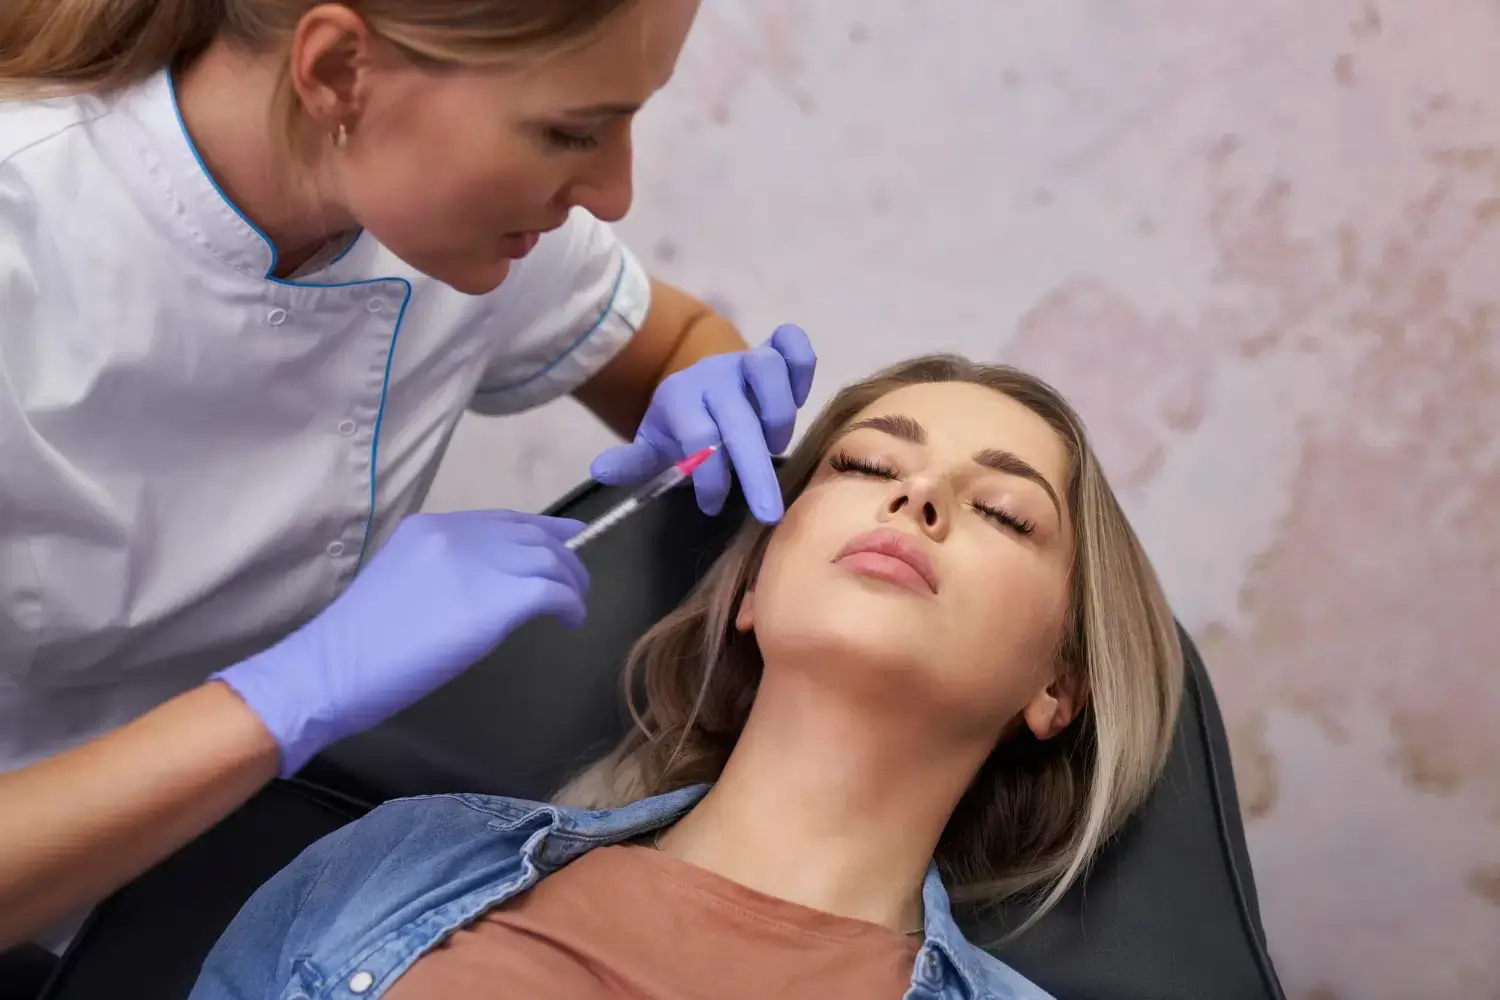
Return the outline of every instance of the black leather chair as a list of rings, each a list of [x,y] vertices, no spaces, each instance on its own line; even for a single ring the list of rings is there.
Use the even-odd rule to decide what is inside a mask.
[[[683,596],[726,543],[735,518],[706,519],[697,513],[690,491],[678,491],[601,538],[584,554],[595,579],[589,622],[576,634],[541,621],[518,632],[484,663],[385,726],[345,742],[308,766],[298,782],[275,784],[229,819],[104,904],[67,954],[44,995],[47,1000],[89,1000],[122,994],[169,1000],[185,996],[208,949],[251,891],[317,838],[358,816],[364,804],[407,795],[460,790],[544,798],[580,765],[614,742],[625,726],[617,669],[632,640]],[[1190,671],[1176,741],[1164,779],[1147,805],[1064,902],[1027,933],[995,953],[1062,1000],[1284,1000],[1265,944],[1222,723],[1207,676],[1188,635],[1181,636]],[[621,493],[589,484],[558,503],[551,512],[587,520],[605,511]],[[976,940],[995,940],[1023,914],[1002,910],[971,930]]]

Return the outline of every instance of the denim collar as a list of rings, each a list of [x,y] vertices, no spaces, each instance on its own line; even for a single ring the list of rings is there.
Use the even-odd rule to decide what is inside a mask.
[[[597,847],[636,839],[673,824],[701,801],[711,785],[697,784],[610,810],[587,811],[552,804],[504,800],[498,811],[504,815],[504,826],[519,830],[534,827],[535,831],[527,842],[526,851],[539,868],[550,873]],[[937,952],[953,967],[972,997],[994,997],[997,974],[1008,980],[1015,973],[968,942],[953,916],[951,903],[935,861],[929,865],[923,884],[924,924],[924,946],[918,969],[926,962],[928,976],[935,981],[940,971],[934,964]],[[473,798],[489,811],[497,811],[496,800],[486,797]],[[1017,996],[1009,988],[1003,995]]]

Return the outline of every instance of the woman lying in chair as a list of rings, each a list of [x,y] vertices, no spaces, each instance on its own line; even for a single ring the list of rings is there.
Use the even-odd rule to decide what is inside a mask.
[[[962,937],[950,908],[1028,894],[1041,910],[1055,902],[1149,791],[1167,754],[1183,675],[1178,640],[1156,577],[1104,478],[1075,412],[1049,387],[1012,369],[938,356],[906,362],[838,394],[783,469],[788,513],[774,529],[750,522],[688,600],[637,643],[626,678],[643,675],[645,702],[626,741],[548,805],[457,794],[391,802],[313,846],[252,898],[207,960],[194,999],[283,997],[490,998],[1044,997],[1045,993]]]

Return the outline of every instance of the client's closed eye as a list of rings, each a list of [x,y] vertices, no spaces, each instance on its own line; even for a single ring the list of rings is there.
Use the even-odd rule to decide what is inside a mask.
[[[856,474],[886,480],[895,480],[898,476],[896,470],[889,465],[873,460],[857,458],[845,452],[838,452],[830,458],[829,465],[835,472]],[[987,519],[1022,536],[1031,535],[1035,529],[1034,522],[1016,516],[1004,510],[981,501],[970,501],[969,506]]]
[[[973,501],[969,505],[982,515],[999,524],[1010,529],[1023,536],[1031,535],[1035,529],[1035,524],[1031,521],[1015,516],[1002,509],[994,507],[981,501]]]
[[[895,469],[888,465],[875,461],[856,458],[845,452],[838,452],[830,458],[829,465],[835,471],[841,473],[853,473],[892,481],[898,477]]]

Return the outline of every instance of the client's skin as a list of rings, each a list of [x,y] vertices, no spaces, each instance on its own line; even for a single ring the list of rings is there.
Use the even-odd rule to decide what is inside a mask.
[[[1075,717],[1080,692],[1056,670],[1075,544],[1065,499],[1069,456],[1063,442],[1043,419],[1015,400],[980,385],[950,382],[899,387],[859,414],[773,532],[757,578],[740,606],[734,626],[755,635],[765,668],[743,732],[716,785],[696,808],[660,839],[661,850],[767,894],[904,931],[921,926],[922,880],[956,805],[999,740],[1017,725],[1044,741],[1061,733]],[[930,560],[932,585],[887,555],[839,557],[847,545],[871,531],[896,532]]]

